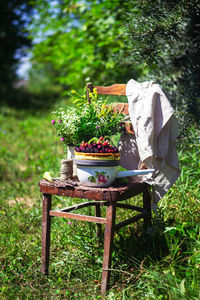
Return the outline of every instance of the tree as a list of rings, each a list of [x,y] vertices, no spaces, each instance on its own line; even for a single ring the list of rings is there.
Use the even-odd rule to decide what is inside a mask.
[[[128,19],[126,25],[127,42],[128,44],[127,51],[129,54],[128,60],[137,66],[143,63],[144,71],[142,80],[151,78],[161,84],[167,91],[174,106],[177,110],[186,111],[198,120],[200,116],[200,32],[199,28],[200,8],[200,2],[197,0],[180,0],[176,1],[170,0],[145,0],[141,1],[137,0],[132,0],[131,3],[132,8],[128,15]]]
[[[25,49],[31,45],[31,42],[28,38],[28,33],[25,29],[27,25],[30,21],[31,12],[32,8],[25,0],[2,0],[0,3],[0,61],[0,102],[6,102],[12,95],[12,91],[13,83],[16,78],[16,72],[17,64]]]
[[[34,62],[51,63],[53,67],[59,74],[56,79],[65,86],[70,86],[76,88],[85,86],[85,79],[89,77],[96,84],[109,84],[115,82],[124,82],[138,73],[137,69],[132,69],[129,62],[123,64],[119,64],[118,57],[120,52],[123,57],[124,39],[123,22],[128,5],[129,6],[128,2],[121,0],[110,1],[108,0],[101,1],[97,0],[89,1],[72,0],[54,1],[54,5],[46,0],[35,0],[35,6],[37,17],[33,25],[32,30],[33,40],[39,37],[39,41],[34,45],[33,56]]]

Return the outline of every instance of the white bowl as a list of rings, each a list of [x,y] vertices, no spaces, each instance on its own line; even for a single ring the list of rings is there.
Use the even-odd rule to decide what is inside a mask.
[[[79,181],[83,184],[87,186],[96,187],[107,187],[111,185],[114,181],[116,177],[117,171],[117,166],[91,166],[81,165],[77,165],[77,174]]]

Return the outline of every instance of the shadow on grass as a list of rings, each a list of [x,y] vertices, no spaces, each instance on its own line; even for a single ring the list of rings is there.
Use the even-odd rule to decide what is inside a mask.
[[[141,266],[149,267],[153,263],[158,263],[170,253],[164,231],[166,227],[170,225],[165,223],[162,217],[156,217],[152,222],[152,226],[145,230],[143,228],[143,222],[138,222],[126,227],[115,233],[113,244],[112,261],[112,270],[111,275],[112,283],[122,279],[125,273],[134,273],[135,279],[140,271]],[[89,224],[91,228],[90,235],[86,225],[84,225],[80,228],[75,222],[73,225],[73,236],[69,236],[70,241],[69,243],[73,248],[73,244],[76,245],[76,251],[71,253],[76,256],[76,261],[82,261],[78,269],[75,265],[72,274],[76,277],[80,269],[88,269],[92,268],[99,271],[101,274],[103,259],[103,241],[99,243],[95,236],[96,226],[93,224]],[[59,247],[66,248],[66,242],[64,237],[63,244],[59,242]],[[84,259],[78,258],[79,248],[83,254],[84,252]],[[92,280],[94,275],[90,275]],[[80,277],[84,274],[79,274]],[[65,223],[64,220],[61,224]]]
[[[13,108],[17,110],[25,110],[31,113],[31,112],[40,111],[44,111],[53,107],[53,106],[60,98],[60,93],[51,91],[45,90],[39,93],[31,93],[28,89],[24,88],[19,88],[15,89],[12,89],[6,96],[4,100],[3,97],[0,101],[0,107],[5,107],[5,106]]]
[[[161,217],[156,217],[152,222],[152,226],[145,230],[143,227],[142,221],[136,224],[123,229],[116,234],[115,236],[113,248],[113,262],[112,273],[111,278],[113,282],[112,284],[118,281],[118,280],[123,282],[123,277],[126,282],[127,278],[131,278],[133,282],[137,281],[137,276],[141,273],[142,269],[148,267],[152,264],[161,262],[170,253],[167,240],[166,240],[164,232],[166,226],[168,226]]]

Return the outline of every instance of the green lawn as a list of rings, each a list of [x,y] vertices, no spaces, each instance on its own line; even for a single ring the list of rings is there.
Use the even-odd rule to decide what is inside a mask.
[[[101,299],[100,293],[103,247],[98,244],[95,235],[95,225],[86,223],[73,221],[69,226],[68,220],[55,218],[52,223],[52,237],[50,263],[50,275],[46,277],[40,273],[41,239],[41,195],[37,184],[45,171],[52,171],[54,176],[59,176],[60,160],[66,155],[63,151],[61,142],[57,139],[55,131],[50,123],[51,117],[50,112],[42,113],[34,113],[5,108],[0,115],[0,281],[0,299]],[[113,270],[111,278],[112,287],[104,299],[199,299],[200,289],[200,196],[199,187],[200,183],[199,142],[200,130],[192,128],[189,133],[190,140],[179,141],[179,155],[181,167],[181,175],[176,184],[160,202],[158,214],[154,216],[152,231],[144,233],[140,222],[121,230],[116,234],[113,255]],[[54,201],[55,205],[69,205],[80,202],[81,200],[56,197]],[[142,199],[134,198],[131,203],[139,203]],[[123,220],[123,210],[117,217]]]

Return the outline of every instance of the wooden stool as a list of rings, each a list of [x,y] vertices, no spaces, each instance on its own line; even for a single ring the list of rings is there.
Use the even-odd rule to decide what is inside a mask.
[[[42,226],[42,265],[41,270],[44,274],[48,274],[49,265],[50,233],[51,217],[62,217],[64,218],[97,223],[97,235],[101,236],[101,224],[105,224],[104,243],[103,266],[101,288],[101,293],[104,294],[108,288],[110,273],[112,253],[112,248],[114,233],[115,231],[140,219],[143,218],[145,227],[149,225],[151,218],[151,199],[149,191],[149,187],[146,183],[132,182],[125,185],[116,185],[106,188],[95,188],[85,187],[75,180],[68,180],[64,181],[58,180],[51,182],[42,179],[39,184],[40,190],[43,194]],[[69,207],[57,210],[51,210],[52,195],[64,196],[91,200],[90,201]],[[116,209],[117,207],[140,212],[139,214],[123,221],[115,225],[116,215]],[[122,203],[120,202],[141,193],[143,194],[143,207],[138,207],[133,205]],[[95,206],[95,216],[91,216],[71,213],[71,211],[79,209],[88,206]],[[106,206],[106,217],[102,219],[100,210],[101,206]]]

